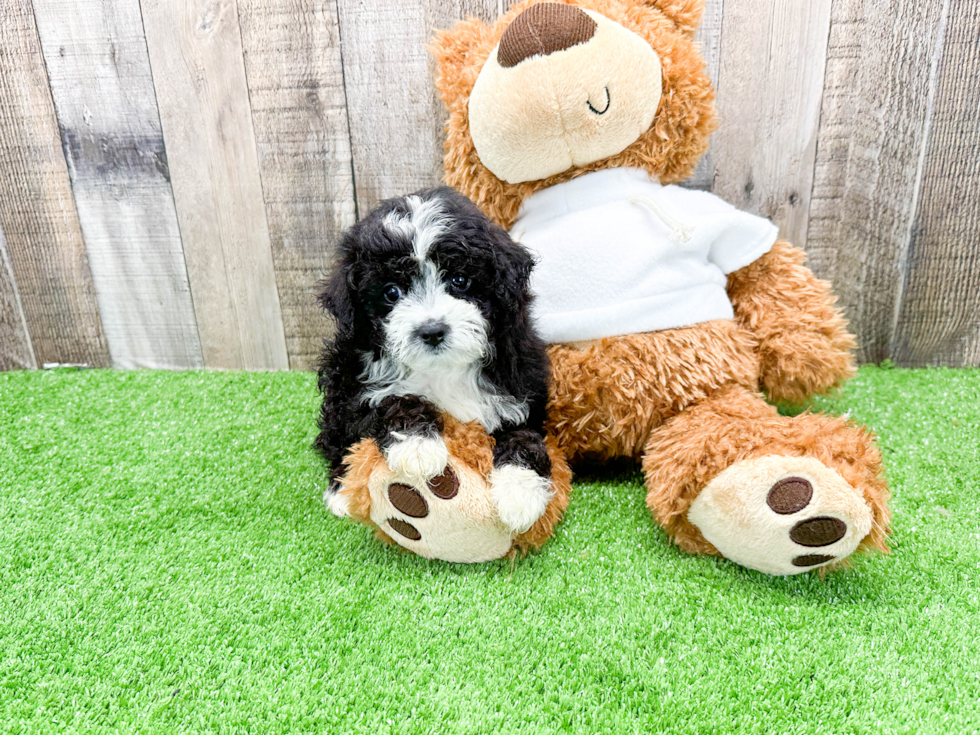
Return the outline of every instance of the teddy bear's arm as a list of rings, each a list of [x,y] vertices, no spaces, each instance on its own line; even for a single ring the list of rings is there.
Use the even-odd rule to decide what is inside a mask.
[[[761,384],[772,400],[801,403],[811,396],[832,390],[854,374],[852,350],[857,346],[827,282],[818,278],[804,265],[805,253],[787,242],[779,240],[769,252],[751,264],[729,275],[728,293],[735,311],[736,320],[758,340],[761,363]]]

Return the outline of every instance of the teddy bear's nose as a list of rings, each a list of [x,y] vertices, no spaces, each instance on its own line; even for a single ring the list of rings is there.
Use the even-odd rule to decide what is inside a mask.
[[[547,55],[588,41],[594,36],[597,23],[583,11],[570,5],[554,3],[541,3],[528,8],[514,20],[501,37],[498,52],[498,63],[506,68],[515,66],[524,60],[536,55]]]

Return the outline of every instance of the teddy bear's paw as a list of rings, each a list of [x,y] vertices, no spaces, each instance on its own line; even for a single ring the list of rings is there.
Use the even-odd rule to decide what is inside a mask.
[[[855,551],[872,527],[872,513],[860,492],[849,484],[835,471],[814,458],[769,456],[740,462],[723,471],[705,487],[689,508],[688,519],[723,556],[743,566],[773,575],[797,574],[845,558]]]
[[[493,469],[489,478],[491,492],[501,521],[518,534],[526,532],[544,513],[553,495],[550,479],[542,477],[532,470],[514,465],[506,465]]]
[[[430,479],[439,476],[446,470],[449,457],[448,450],[442,437],[437,435],[433,436],[405,435],[393,433],[395,440],[383,452],[387,464],[394,473],[406,479],[411,485],[424,484]]]
[[[417,482],[386,468],[374,473],[369,482],[371,501],[370,516],[372,521],[400,546],[421,556],[453,562],[480,562],[500,558],[509,551],[513,543],[513,531],[500,521],[485,479],[467,467],[451,460],[442,473],[426,481]]]

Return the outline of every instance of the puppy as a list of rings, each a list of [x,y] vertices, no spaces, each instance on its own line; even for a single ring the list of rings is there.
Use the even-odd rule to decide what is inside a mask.
[[[528,282],[533,263],[531,256],[464,196],[445,186],[386,201],[342,236],[337,267],[319,297],[319,303],[335,318],[337,329],[334,339],[327,343],[319,367],[319,387],[323,397],[316,446],[332,467],[324,500],[336,515],[347,515],[346,499],[338,493],[344,455],[353,444],[368,437],[376,441],[392,471],[418,485],[445,472],[449,455],[442,437],[442,411],[463,422],[478,421],[495,440],[494,467],[488,482],[501,521],[518,533],[525,531],[543,514],[551,497],[551,465],[543,440],[549,369],[544,344],[531,328]]]

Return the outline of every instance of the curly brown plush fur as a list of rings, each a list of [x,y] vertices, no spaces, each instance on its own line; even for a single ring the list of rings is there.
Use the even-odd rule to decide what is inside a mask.
[[[760,374],[761,384],[771,399],[777,402],[801,403],[810,396],[828,392],[855,374],[852,351],[856,346],[855,338],[848,332],[845,318],[838,308],[829,283],[817,278],[804,264],[806,257],[804,252],[784,241],[778,241],[771,251],[753,263],[728,276],[728,292],[739,324],[756,338],[761,362]]]
[[[553,345],[549,350],[553,374],[547,429],[557,437],[559,445],[571,460],[625,457],[640,459],[652,431],[687,407],[703,400],[731,382],[754,391],[759,371],[759,360],[755,353],[756,343],[750,334],[731,321],[719,320],[692,327],[601,339],[582,349],[569,345]]]

